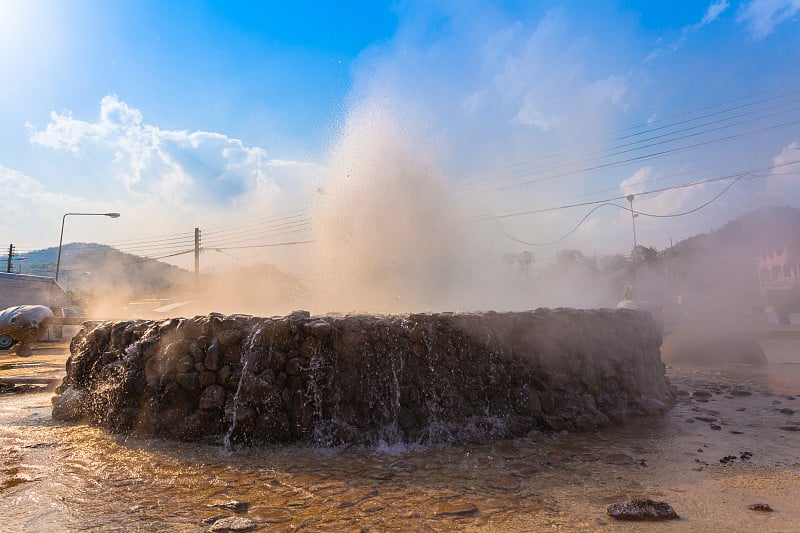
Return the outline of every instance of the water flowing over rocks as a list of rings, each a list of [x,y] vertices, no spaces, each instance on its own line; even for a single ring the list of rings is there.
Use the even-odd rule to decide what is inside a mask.
[[[530,312],[463,314],[444,313],[395,316],[352,315],[312,317],[304,310],[273,318],[218,314],[161,321],[140,320],[88,323],[71,343],[66,375],[53,400],[53,418],[63,421],[86,421],[112,431],[147,437],[153,436],[232,443],[277,443],[300,442],[326,446],[349,444],[471,442],[525,435],[534,430],[588,430],[613,423],[622,423],[630,416],[659,416],[674,404],[675,390],[667,382],[659,351],[662,336],[649,313],[630,310],[538,309]]]

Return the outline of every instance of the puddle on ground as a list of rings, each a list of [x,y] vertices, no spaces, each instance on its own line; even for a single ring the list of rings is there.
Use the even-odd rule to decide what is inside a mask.
[[[255,521],[262,531],[656,531],[664,525],[619,523],[606,514],[606,506],[641,496],[669,502],[683,519],[669,524],[669,531],[790,531],[800,522],[800,433],[780,429],[800,425],[800,370],[797,366],[774,363],[764,368],[669,369],[668,376],[681,393],[677,406],[664,418],[585,434],[533,434],[526,438],[482,445],[423,447],[387,444],[376,448],[317,449],[295,446],[227,450],[220,446],[136,439],[107,434],[93,427],[59,425],[50,419],[50,392],[0,396],[0,514],[6,531],[119,531],[138,530],[207,531],[219,517],[240,516]],[[748,505],[764,502],[777,511],[771,514],[749,511]]]

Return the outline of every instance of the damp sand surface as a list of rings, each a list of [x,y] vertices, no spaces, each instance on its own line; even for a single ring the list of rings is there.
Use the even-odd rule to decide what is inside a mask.
[[[209,531],[217,519],[236,516],[248,519],[260,531],[800,531],[800,339],[777,339],[761,341],[770,363],[765,367],[668,368],[668,377],[681,392],[676,407],[664,418],[586,433],[534,433],[527,438],[476,445],[451,445],[424,448],[399,444],[375,449],[314,449],[300,446],[229,449],[218,446],[128,438],[81,425],[61,425],[50,418],[51,391],[42,381],[63,376],[66,347],[39,346],[32,358],[22,359],[0,353],[0,384],[12,375],[38,378],[12,392],[0,393],[0,517],[3,531]],[[605,513],[608,505],[642,497],[669,502],[682,519],[663,523],[619,523]],[[749,504],[767,503],[775,512],[751,511]],[[741,460],[744,451],[753,455]]]

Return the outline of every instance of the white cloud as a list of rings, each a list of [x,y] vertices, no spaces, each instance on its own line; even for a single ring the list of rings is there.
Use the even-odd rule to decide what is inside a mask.
[[[53,206],[70,205],[87,205],[75,196],[50,192],[38,181],[20,171],[0,165],[0,190],[4,190],[1,200],[3,204],[3,213],[7,214],[6,209],[17,205],[23,205],[23,210],[32,200],[37,205]]]
[[[478,112],[485,103],[489,92],[486,88],[481,90],[475,91],[465,97],[462,103],[462,109],[469,115],[473,115]]]
[[[454,184],[460,209],[469,214],[501,213],[556,201],[564,196],[584,194],[595,175],[563,176],[566,171],[587,167],[595,152],[575,149],[576,144],[595,146],[607,140],[636,95],[639,81],[631,67],[640,57],[633,47],[622,45],[631,27],[614,27],[618,38],[609,39],[598,26],[583,24],[581,16],[574,18],[567,8],[547,11],[532,5],[524,17],[485,8],[479,16],[470,16],[470,3],[447,3],[433,21],[401,20],[401,30],[387,46],[364,55],[355,69],[355,101],[375,101],[398,118],[396,125],[406,139]],[[579,220],[571,212],[568,216],[553,214],[536,218],[536,228],[531,230],[530,218],[508,219],[508,231],[530,241],[547,242],[569,231]],[[511,244],[493,225],[485,224],[485,237],[501,247]],[[550,174],[563,174],[561,179],[548,179],[521,187],[509,186],[510,181],[535,181]],[[431,35],[426,29],[448,19],[447,31]],[[578,238],[592,231],[592,221],[574,237]],[[422,33],[426,39],[410,38]]]
[[[404,128],[417,128],[425,147],[443,154],[444,163],[462,164],[464,153],[482,157],[481,164],[486,164],[487,154],[496,154],[500,157],[525,157],[531,144],[541,141],[544,131],[564,139],[575,133],[584,139],[605,129],[629,92],[631,83],[628,65],[624,58],[631,52],[605,40],[600,34],[571,20],[565,11],[557,9],[542,13],[532,7],[533,16],[520,19],[494,8],[475,16],[469,4],[450,3],[437,6],[435,20],[402,19],[400,29],[392,42],[363,54],[354,71],[355,83],[354,102],[376,99],[386,107],[402,110]],[[441,19],[450,21],[447,32],[428,33],[430,24],[439,24]]]
[[[592,102],[596,105],[610,104],[619,105],[628,93],[628,81],[625,76],[613,75],[604,79],[598,80],[590,83],[581,88],[580,92],[584,95],[587,101]]]
[[[522,26],[518,22],[488,37],[483,46],[485,67],[484,75],[492,77],[494,84],[490,94],[494,108],[505,105],[512,111],[511,122],[518,125],[529,126],[540,132],[576,133],[586,134],[588,126],[605,122],[601,115],[614,112],[613,106],[619,106],[629,90],[628,75],[613,71],[611,66],[602,66],[594,60],[603,48],[593,35],[576,33],[568,21],[557,9],[549,12],[534,25]],[[483,101],[487,101],[486,93],[480,93]]]
[[[642,188],[637,186],[648,180],[653,178],[653,171],[652,167],[642,167],[620,183],[621,192],[625,195],[632,194],[639,192]]]
[[[273,168],[280,167],[285,169],[287,162],[270,160],[263,148],[246,146],[242,141],[220,133],[200,131],[163,130],[145,122],[141,112],[112,95],[102,98],[98,120],[94,122],[75,119],[70,112],[52,113],[51,120],[43,131],[28,124],[31,142],[45,147],[67,151],[94,164],[108,161],[116,178],[123,183],[127,192],[140,200],[151,199],[171,205],[186,203],[224,206],[240,204],[250,196],[262,198],[274,196],[280,191],[283,181],[292,178],[284,171],[280,173],[282,180],[273,175]]]
[[[525,125],[532,126],[546,133],[554,127],[558,126],[560,121],[555,115],[546,115],[542,108],[542,103],[537,97],[532,94],[525,95],[523,106],[519,110],[515,118],[516,122]]]
[[[800,142],[797,141],[790,144],[786,147],[772,160],[775,167],[774,174],[782,174],[797,173],[800,169]]]
[[[787,198],[797,197],[800,193],[800,142],[793,142],[788,145],[777,155],[773,159],[773,163],[774,167],[771,176],[767,178],[767,182],[764,191],[770,201],[784,203]]]
[[[34,179],[16,170],[2,166],[0,166],[0,184],[4,192],[3,199],[7,200],[9,195],[11,196],[31,198],[41,194],[43,190],[41,184]]]
[[[123,215],[111,224],[87,224],[79,219],[71,223],[68,239],[112,242],[135,236],[161,235],[176,231],[191,231],[193,227],[210,228],[244,223],[307,206],[327,169],[313,163],[269,158],[265,150],[218,132],[161,129],[147,121],[144,113],[111,95],[102,99],[96,120],[79,120],[68,111],[51,114],[50,121],[41,129],[28,124],[30,142],[37,146],[62,152],[51,157],[62,162],[55,171],[58,177],[48,181],[48,176],[32,176],[0,167],[0,188],[8,191],[0,201],[5,217],[0,222],[0,231],[19,241],[21,221],[31,219],[59,221],[61,214],[68,211],[95,212],[119,212]],[[26,227],[24,241],[52,245],[53,236],[58,237],[57,227]]]
[[[50,237],[54,234],[46,234],[51,228],[43,228],[41,224],[32,224],[28,221],[52,219],[54,230],[67,205],[72,210],[90,212],[107,210],[108,204],[102,207],[72,195],[55,193],[47,190],[39,181],[21,171],[0,165],[0,188],[3,192],[0,202],[0,206],[3,216],[0,220],[0,232],[19,246],[21,238],[27,246],[45,236]]]
[[[730,6],[727,0],[720,0],[712,3],[708,8],[705,15],[699,24],[699,26],[705,25],[710,23],[717,19],[718,16]]]
[[[795,16],[800,10],[800,0],[753,0],[741,6],[736,20],[745,24],[753,37],[757,39],[761,39],[771,34],[778,25],[787,20]]]
[[[533,127],[544,132],[565,126],[573,115],[573,109],[582,105],[582,88],[598,82],[587,76],[587,42],[585,37],[570,37],[566,21],[558,11],[551,11],[533,27],[526,30],[516,23],[506,30],[498,33],[503,36],[504,47],[500,48],[492,44],[494,64],[489,67],[494,70],[495,89],[500,99],[516,106],[517,110],[513,118],[516,123]],[[494,35],[488,42],[496,40]]]
[[[676,52],[690,35],[698,31],[705,26],[714,22],[729,6],[728,0],[718,0],[710,4],[700,22],[684,26],[681,30],[677,39],[662,45],[655,49],[645,58],[645,62]],[[664,42],[660,38],[659,43]]]
[[[709,188],[710,184],[702,184],[696,186],[669,190],[650,195],[641,195],[637,194],[648,188],[640,186],[647,181],[658,179],[657,173],[650,167],[642,167],[620,183],[620,189],[623,195],[635,194],[633,209],[643,213],[663,216],[675,214],[692,209],[707,200],[710,193],[705,193]],[[629,211],[621,214],[622,219],[630,216]]]
[[[669,70],[668,84],[664,85],[667,70],[640,65],[649,49],[642,48],[643,29],[625,18],[583,24],[569,6],[544,12],[540,6],[522,14],[499,13],[488,8],[482,17],[462,17],[471,4],[447,3],[428,20],[400,20],[401,29],[393,40],[363,56],[355,70],[356,101],[372,99],[396,111],[403,132],[427,149],[458,193],[464,196],[465,211],[476,214],[521,212],[570,202],[572,198],[599,198],[600,192],[622,184],[624,190],[644,191],[646,186],[633,187],[635,181],[656,176],[665,180],[679,168],[712,167],[718,157],[732,165],[730,152],[718,155],[710,150],[665,154],[652,169],[640,169],[641,175],[633,176],[634,163],[614,164],[608,146],[632,143],[615,151],[640,149],[633,140],[612,142],[632,123],[663,121],[673,113],[660,88],[673,95],[684,85],[694,86],[698,77],[691,64]],[[731,0],[707,0],[697,5],[693,19],[659,44],[666,51],[679,48],[684,39],[699,39],[699,34],[732,22]],[[728,182],[636,197],[637,208],[655,214],[670,214],[689,210],[709,200]],[[504,221],[510,232],[533,241],[550,241],[571,229],[581,216],[571,213],[564,220],[533,215]],[[613,232],[593,232],[589,224],[569,238],[571,242],[603,247],[619,240]],[[648,219],[653,233],[711,216],[713,209],[699,210],[697,218]],[[604,208],[591,218],[607,222],[616,220],[614,208]],[[713,206],[717,208],[739,199],[737,188]],[[515,219],[529,223],[536,230],[514,228]],[[447,27],[447,32],[429,32],[430,27]]]

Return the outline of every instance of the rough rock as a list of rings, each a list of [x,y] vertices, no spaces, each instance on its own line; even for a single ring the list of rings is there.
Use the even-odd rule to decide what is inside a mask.
[[[629,502],[618,504],[613,504],[607,508],[608,514],[614,518],[619,520],[642,521],[658,521],[674,519],[679,519],[678,515],[668,503],[646,499],[635,499]]]
[[[748,509],[751,510],[761,512],[773,512],[773,510],[769,504],[763,503],[755,503],[757,504],[752,504],[748,506]]]
[[[237,500],[231,500],[227,501],[209,505],[211,507],[218,508],[240,513],[245,512],[251,507],[249,503]]]
[[[258,524],[254,521],[243,517],[227,517],[215,521],[208,530],[214,533],[233,532],[240,532],[251,531],[257,528]]]
[[[53,399],[53,410],[52,408],[53,417],[57,419],[76,420],[80,420],[86,411],[86,403],[88,394],[83,390],[77,390],[72,387],[68,387]]]
[[[632,310],[538,309],[530,312],[466,314],[451,313],[374,316],[312,317],[304,310],[273,318],[215,314],[158,321],[89,322],[71,342],[66,376],[53,401],[53,418],[65,421],[86,421],[115,432],[183,439],[254,443],[306,442],[319,445],[374,444],[378,442],[477,442],[526,435],[535,430],[590,430],[600,426],[623,423],[631,417],[659,416],[674,404],[675,392],[668,382],[659,352],[662,337],[650,314]]]

